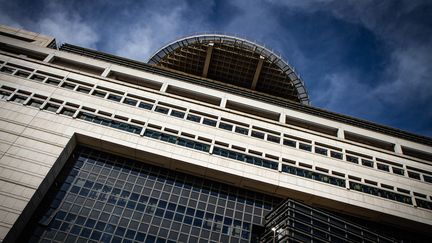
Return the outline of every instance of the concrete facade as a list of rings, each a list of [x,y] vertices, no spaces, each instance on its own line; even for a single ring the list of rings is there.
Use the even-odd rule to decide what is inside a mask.
[[[410,148],[428,155],[432,153],[431,145],[413,141],[263,102],[115,64],[46,47],[53,39],[38,40],[37,44],[0,34],[0,43],[21,50],[22,54],[0,49],[0,68],[11,67],[12,73],[0,71],[0,88],[7,93],[0,101],[0,242],[8,235],[12,240],[20,233],[29,218],[76,144],[83,144],[139,160],[145,158],[160,166],[283,197],[289,197],[303,202],[375,221],[426,232],[432,228],[432,210],[417,205],[417,199],[432,203],[432,183],[427,178],[432,175],[432,161],[404,154],[402,148]],[[144,131],[149,128],[211,145],[210,152],[199,151],[143,136]],[[214,146],[278,162],[278,169],[271,169],[212,154]],[[143,129],[139,135],[79,119],[80,112],[86,112],[137,126]],[[343,187],[281,172],[284,164],[343,179],[347,184]],[[413,203],[405,203],[354,190],[349,186],[349,182],[355,182],[410,197]],[[279,115],[279,120],[272,120],[225,107],[226,102],[233,102],[271,111]],[[154,111],[157,105],[173,110],[208,118],[217,122],[215,127],[203,124],[203,117],[199,123]],[[165,92],[170,87],[181,88],[220,99],[220,104],[216,105]],[[334,136],[286,123],[287,116],[333,128],[338,132]],[[160,85],[160,89],[153,89],[111,78],[109,74],[114,72],[135,76]],[[347,134],[359,134],[395,145],[393,149],[389,150],[344,138]],[[248,129],[248,135],[218,128],[221,122]],[[153,103],[152,110],[141,109],[137,104],[132,106],[125,103],[127,98]],[[25,55],[26,51],[36,52],[44,58],[40,60]],[[61,65],[53,61],[60,59],[72,62],[77,65]],[[264,133],[264,139],[252,137],[252,130]],[[73,110],[73,116],[61,114],[65,106]],[[296,142],[294,148],[283,144],[284,138]],[[111,93],[121,97],[120,103],[107,98]],[[42,100],[40,107],[30,105],[31,99]],[[301,143],[311,145],[311,151],[300,149]],[[358,164],[346,160],[350,155],[359,159]],[[89,87],[90,91],[86,94],[79,91],[80,86]],[[57,111],[46,109],[47,103],[56,105]],[[362,165],[361,158],[372,162],[372,166]],[[268,141],[271,134],[279,138],[279,142]],[[325,149],[326,156],[315,151],[316,147]],[[43,77],[42,81],[32,80],[33,74]],[[64,84],[69,82],[75,85],[73,89],[65,88]],[[25,32],[9,30],[10,35],[18,35]],[[419,174],[419,180],[409,175],[408,171]],[[378,168],[378,164],[388,165],[388,171]],[[50,84],[48,78],[61,81],[57,84]],[[331,151],[341,154],[341,158],[332,157]],[[403,171],[403,175],[393,173],[398,167]],[[23,96],[25,101],[14,100],[15,96]],[[17,74],[20,70],[27,74]]]

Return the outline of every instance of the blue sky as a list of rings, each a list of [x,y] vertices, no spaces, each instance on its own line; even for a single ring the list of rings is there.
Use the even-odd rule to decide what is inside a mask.
[[[313,106],[371,121],[419,134],[432,137],[432,1],[364,0],[274,0],[190,1],[186,0],[134,1],[108,1],[104,0],[82,1],[56,1],[0,0],[0,23],[54,36],[59,43],[66,42],[134,59],[146,61],[152,53],[165,44],[183,36],[204,32],[221,32],[236,34],[264,45],[278,53],[292,65],[305,81]]]

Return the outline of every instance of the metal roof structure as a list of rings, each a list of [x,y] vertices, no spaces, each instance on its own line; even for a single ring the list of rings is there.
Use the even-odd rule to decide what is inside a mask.
[[[241,87],[308,105],[309,99],[304,83],[299,76],[290,65],[279,56],[272,51],[262,46],[250,41],[236,37],[218,34],[202,34],[187,37],[177,40],[164,46],[151,56],[147,63],[163,67],[206,78],[210,81],[217,81]]]

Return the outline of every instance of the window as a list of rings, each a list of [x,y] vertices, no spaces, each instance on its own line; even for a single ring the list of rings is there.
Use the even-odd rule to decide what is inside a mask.
[[[203,124],[211,126],[216,127],[216,123],[218,123],[214,120],[206,118],[203,119]]]
[[[273,142],[276,143],[280,143],[280,137],[275,136],[268,134],[267,137],[267,141]]]
[[[169,110],[168,108],[160,106],[157,106],[155,109],[156,112],[164,114],[168,114]]]
[[[411,178],[415,179],[420,180],[420,174],[415,172],[409,171],[408,172],[408,176]]]
[[[243,127],[237,126],[235,128],[235,132],[241,134],[248,135],[249,131],[249,129]]]
[[[257,138],[264,139],[264,133],[256,131],[257,130],[252,130],[251,136]]]
[[[145,102],[140,102],[138,107],[148,110],[151,110],[153,107],[153,105]]]
[[[42,82],[45,78],[45,77],[40,75],[34,74],[29,78],[35,81],[37,81]]]
[[[71,83],[65,82],[61,85],[61,87],[72,90],[76,87],[76,85]]]
[[[89,93],[91,89],[83,86],[79,86],[76,90],[76,91],[87,94]]]
[[[23,78],[27,78],[30,74],[30,73],[25,71],[19,70],[15,73],[15,75]]]
[[[432,183],[432,176],[427,175],[423,175],[423,178],[425,182],[427,182]]]
[[[14,95],[11,99],[11,101],[16,102],[22,104],[24,103],[27,98],[27,97],[19,95]]]
[[[390,171],[390,167],[389,166],[385,164],[377,163],[377,167],[380,171],[381,170],[389,172]]]
[[[219,128],[230,131],[232,131],[233,127],[233,125],[227,123],[221,122],[219,124]]]
[[[12,74],[13,73],[15,69],[4,66],[4,67],[1,68],[0,71],[5,73]]]
[[[392,167],[393,173],[396,174],[400,175],[404,175],[404,170],[400,168],[396,167]]]
[[[43,101],[34,99],[32,99],[28,102],[27,106],[28,105],[32,107],[40,108],[40,107],[43,103]]]
[[[365,159],[361,159],[362,165],[369,167],[373,167],[373,161]]]
[[[60,80],[55,79],[51,78],[49,78],[44,82],[47,84],[56,86],[60,84]]]
[[[327,156],[327,149],[326,149],[319,147],[315,147],[315,153]]]
[[[181,118],[183,119],[185,115],[185,113],[181,111],[176,110],[172,110],[170,114],[171,116]]]
[[[197,122],[199,123],[201,119],[201,117],[196,115],[190,114],[187,115],[187,120],[194,121],[192,122]]]
[[[294,147],[295,149],[296,145],[296,141],[288,139],[284,139],[283,142],[284,145],[292,147]]]
[[[349,163],[350,162],[358,164],[359,160],[358,157],[355,157],[350,155],[346,155],[346,159]]]
[[[121,96],[113,94],[109,94],[107,98],[109,99],[107,100],[111,100],[116,102],[120,102],[121,100]]]
[[[61,114],[72,117],[75,113],[75,110],[70,108],[63,108],[60,113]]]
[[[93,95],[99,97],[104,98],[106,94],[107,93],[102,91],[96,90],[94,90],[92,94]]]
[[[311,152],[310,151],[312,150],[312,146],[310,144],[300,143],[299,144],[299,149],[307,151]]]
[[[60,106],[58,105],[53,104],[49,103],[47,103],[44,107],[43,109],[48,111],[55,112],[57,111]]]
[[[138,101],[133,99],[127,98],[126,97],[123,101],[123,103],[128,105],[135,106],[136,106],[137,102]]]
[[[334,158],[342,160],[343,158],[343,154],[339,152],[335,151],[330,151],[330,155],[333,159]]]

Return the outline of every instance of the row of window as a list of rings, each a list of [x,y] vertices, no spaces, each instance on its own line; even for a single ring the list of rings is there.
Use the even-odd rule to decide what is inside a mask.
[[[341,160],[344,160],[349,162],[399,175],[406,176],[418,180],[432,183],[432,171],[429,174],[410,171],[405,172],[402,164],[391,162],[386,163],[379,159],[375,163],[372,157],[355,153],[353,154],[348,151],[344,154],[340,148],[330,148],[331,146],[324,147],[316,144],[312,145],[311,142],[285,134],[282,140],[279,132],[272,131],[258,128],[245,124],[240,125],[233,121],[209,115],[193,113],[185,111],[188,109],[179,107],[173,108],[168,104],[159,104],[155,106],[156,101],[135,95],[116,90],[109,89],[101,86],[97,86],[84,82],[70,79],[60,76],[38,71],[31,75],[31,69],[8,63],[9,66],[3,66],[0,71],[37,81],[88,94],[113,101],[118,102],[152,111],[195,122],[229,131],[280,144],[306,151],[326,156]]]
[[[203,143],[157,131],[147,128],[144,134],[144,136],[163,141],[205,152],[210,152],[210,145]],[[275,162],[257,157],[215,146],[211,153],[232,159],[241,161],[270,169],[278,170],[278,166],[279,162]],[[122,122],[119,122],[86,112],[80,111],[78,114],[77,118],[129,132],[137,134],[140,134],[143,128],[141,127]],[[339,186],[345,183],[338,180],[327,177],[319,173],[304,169],[296,168],[285,165],[285,172],[301,176],[307,178],[320,181],[327,183],[334,184]],[[76,112],[66,106],[60,109],[61,105],[65,102],[54,99],[49,99],[51,102],[46,102],[42,109],[49,111],[56,112],[60,110],[60,114],[68,115],[70,116]],[[374,193],[374,189],[362,189],[361,191],[372,195],[379,196],[397,201],[400,201],[399,197],[386,190],[382,193]],[[40,95],[32,95],[28,92],[20,90],[12,97],[11,101],[22,103],[30,98],[25,96],[25,94],[32,97],[36,96],[41,97]],[[12,91],[13,88],[2,86],[4,92]],[[363,188],[368,188],[371,186],[363,185]],[[394,189],[390,186],[385,187],[389,189]],[[375,187],[370,187],[378,190],[382,190]],[[85,109],[89,110],[92,108],[87,108]],[[425,195],[417,193],[419,195]],[[402,189],[404,191],[408,190]]]

